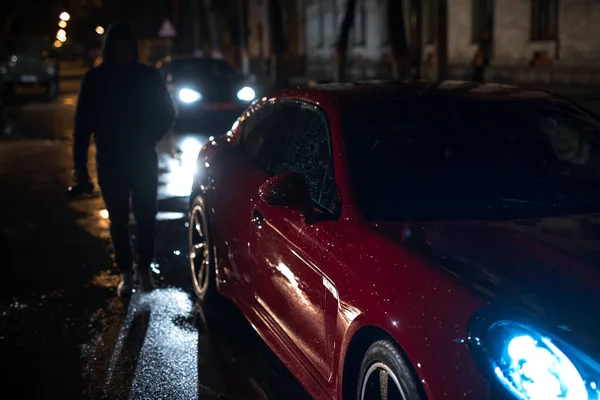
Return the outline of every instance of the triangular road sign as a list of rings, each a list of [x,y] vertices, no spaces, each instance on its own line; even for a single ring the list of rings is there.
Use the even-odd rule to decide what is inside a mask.
[[[165,19],[161,25],[158,34],[159,37],[176,37],[177,33],[173,25],[169,19]]]

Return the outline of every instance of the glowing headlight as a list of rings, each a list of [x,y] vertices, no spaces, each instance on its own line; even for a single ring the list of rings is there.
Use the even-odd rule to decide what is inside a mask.
[[[185,103],[192,103],[198,101],[202,99],[202,95],[197,91],[190,89],[184,88],[179,91],[178,95],[180,100]]]
[[[600,382],[600,365],[568,346],[520,323],[509,321],[494,322],[477,337],[470,337],[473,352],[495,378],[515,399],[524,400],[595,400],[600,398],[600,392],[598,386]]]
[[[237,96],[240,100],[245,101],[251,101],[255,99],[256,95],[255,91],[251,88],[247,86],[245,87],[244,87],[238,91]]]

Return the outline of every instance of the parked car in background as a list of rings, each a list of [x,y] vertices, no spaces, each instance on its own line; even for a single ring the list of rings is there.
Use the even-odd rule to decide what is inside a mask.
[[[243,110],[257,97],[257,89],[253,87],[246,77],[239,73],[224,59],[184,56],[179,57],[167,57],[155,63],[163,75],[179,111],[178,119],[175,127],[177,132],[189,132],[207,134],[223,133],[229,129]]]
[[[202,147],[190,202],[189,239],[192,280],[197,295],[208,308],[219,294],[233,301],[267,343],[315,399],[597,399],[600,393],[600,318],[595,311],[600,299],[600,119],[575,105],[551,95],[510,86],[449,81],[436,84],[391,82],[325,85],[307,89],[284,91],[252,104],[228,133]]]
[[[0,74],[4,83],[6,91],[11,95],[15,93],[16,86],[39,86],[43,88],[45,96],[48,100],[52,100],[58,96],[59,92],[59,60],[53,53],[51,43],[43,38],[32,36],[19,36],[7,40],[4,47],[4,52],[1,57],[0,64]]]
[[[195,169],[195,161],[202,146],[205,142],[214,140],[214,136],[227,132],[239,116],[257,96],[259,90],[246,77],[239,73],[224,59],[189,56],[169,57],[157,61],[156,66],[164,77],[179,112],[173,130],[159,145],[163,153],[172,156],[161,160],[161,164],[165,164],[165,168],[176,171],[171,181],[177,182],[170,191],[172,195],[189,196],[190,185]]]

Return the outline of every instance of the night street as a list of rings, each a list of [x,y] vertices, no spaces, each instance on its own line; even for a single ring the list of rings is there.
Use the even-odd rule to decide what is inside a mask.
[[[298,384],[267,349],[242,316],[232,307],[225,305],[213,315],[204,315],[195,300],[190,287],[187,241],[185,186],[187,181],[182,166],[167,154],[162,154],[159,196],[159,240],[153,276],[160,288],[149,294],[134,294],[129,304],[124,304],[115,296],[119,277],[111,261],[107,214],[100,197],[69,201],[65,192],[71,181],[72,126],[78,89],[78,79],[62,80],[60,97],[52,102],[39,101],[33,93],[20,97],[17,104],[4,110],[3,132],[0,136],[0,245],[4,275],[0,285],[0,341],[4,393],[14,393],[13,398],[207,399],[285,399],[306,398]]]
[[[600,317],[588,311],[600,303],[600,40],[600,1],[580,0],[219,0],[22,0],[0,4],[0,240],[0,369],[3,399],[200,400],[484,400],[600,400]]]
[[[119,277],[111,262],[107,215],[100,198],[67,201],[65,190],[70,183],[72,124],[77,97],[78,79],[62,80],[61,96],[48,104],[30,94],[17,100],[17,104],[5,110],[4,132],[0,141],[1,232],[0,243],[4,259],[1,294],[0,339],[2,351],[2,373],[6,385],[24,398],[42,398],[49,394],[71,398],[100,398],[255,399],[306,398],[304,393],[234,308],[226,305],[216,314],[205,316],[191,293],[186,255],[187,240],[185,187],[190,178],[166,150],[161,153],[161,172],[159,194],[159,242],[153,274],[161,288],[148,295],[134,294],[130,304],[124,304],[115,296]],[[597,109],[600,102],[587,98],[583,104]],[[159,148],[168,149],[163,142]]]

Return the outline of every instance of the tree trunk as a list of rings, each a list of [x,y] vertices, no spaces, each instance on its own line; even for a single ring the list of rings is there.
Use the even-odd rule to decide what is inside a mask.
[[[441,81],[447,79],[448,73],[448,25],[447,4],[447,0],[437,0],[437,39],[436,43],[438,70],[438,80]]]
[[[239,31],[238,30],[239,38],[239,52],[241,69],[244,75],[248,75],[249,73],[248,51],[247,46],[247,35],[248,35],[246,23],[247,16],[246,7],[246,0],[238,0],[237,15],[238,19]]]
[[[200,0],[191,0],[190,5],[192,17],[192,44],[191,49],[194,54],[202,48],[201,35],[201,24],[200,22],[201,8],[198,2]]]
[[[355,19],[356,9],[356,0],[347,0],[347,6],[337,42],[336,47],[336,60],[335,81],[340,82],[345,82],[347,79],[347,59],[349,35]]]
[[[217,16],[217,11],[216,11],[212,0],[205,0],[205,8],[207,17],[208,29],[210,40],[210,44],[211,54],[216,55],[222,56],[222,53],[220,37],[220,33],[218,29]]]
[[[387,0],[388,13],[388,30],[392,54],[392,75],[393,79],[401,80],[408,79],[410,67],[410,56],[407,41],[404,14],[404,0]]]
[[[411,19],[414,19],[414,29],[411,31],[414,32],[414,37],[412,41],[413,45],[411,64],[412,78],[418,80],[421,78],[421,71],[423,52],[423,6],[421,0],[412,0],[411,7]]]
[[[11,12],[8,16],[4,22],[3,26],[3,30],[2,35],[3,33],[4,38],[8,38],[10,35],[13,23],[14,20],[16,16],[16,12]]]
[[[269,0],[269,17],[270,31],[271,73],[273,89],[275,90],[287,87],[289,86],[289,79],[287,67],[285,63],[285,49],[286,45],[285,34],[283,26],[283,13],[281,0]]]
[[[209,13],[210,1],[208,0],[191,0],[197,2],[197,6],[199,10],[199,15],[196,17],[198,22],[199,39],[199,49],[193,49],[194,51],[201,50],[204,55],[210,55],[211,49],[211,33],[209,29],[208,14]]]

